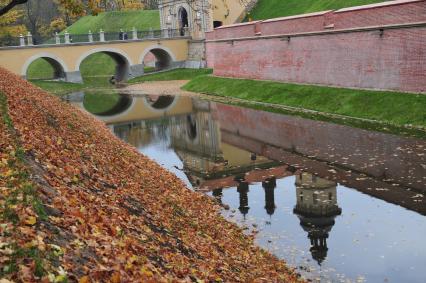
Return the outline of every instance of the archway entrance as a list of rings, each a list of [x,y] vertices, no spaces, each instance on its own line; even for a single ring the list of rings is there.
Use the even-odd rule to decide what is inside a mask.
[[[185,28],[188,28],[189,26],[188,17],[188,13],[186,9],[182,7],[179,10],[178,14],[179,24],[180,35],[183,36],[185,35]]]
[[[28,67],[26,71],[26,78],[29,80],[65,80],[65,72],[62,66],[59,62],[52,58],[48,57],[40,57],[32,62]]]
[[[125,81],[128,79],[130,65],[126,58],[121,54],[110,51],[102,51],[95,53],[88,56],[82,61],[79,67],[84,83],[89,83],[93,85],[103,85],[111,83],[117,83]]]
[[[213,27],[216,28],[217,28],[223,25],[223,22],[221,21],[214,21],[213,23]]]
[[[165,70],[171,68],[173,60],[170,54],[166,51],[162,49],[158,48],[155,48],[150,50],[151,51],[147,53],[142,60],[143,60],[144,69],[145,73],[146,73]]]

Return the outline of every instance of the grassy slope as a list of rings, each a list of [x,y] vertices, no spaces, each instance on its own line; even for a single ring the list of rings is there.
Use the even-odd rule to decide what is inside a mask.
[[[107,32],[116,32],[121,29],[129,30],[135,27],[139,30],[147,30],[152,27],[154,29],[159,29],[160,25],[159,10],[142,10],[140,11],[107,12],[94,16],[86,16],[80,19],[67,29],[72,34],[86,34],[90,30],[95,33],[101,29]]]
[[[321,11],[325,10],[338,9],[345,7],[363,5],[380,2],[382,2],[385,0],[259,0],[259,1],[255,8],[252,10],[251,15],[252,19],[256,20],[287,16]]]
[[[358,90],[326,87],[299,85],[274,82],[220,78],[208,76],[202,76],[196,78],[183,87],[186,90],[228,97],[234,97],[249,100],[290,106],[349,116],[376,120],[388,122],[398,125],[413,124],[415,125],[426,126],[426,95],[419,95],[393,92]]]

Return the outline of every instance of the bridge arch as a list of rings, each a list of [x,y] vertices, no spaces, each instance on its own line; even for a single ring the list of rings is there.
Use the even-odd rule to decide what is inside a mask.
[[[27,59],[27,60],[22,67],[21,72],[21,76],[25,78],[27,77],[27,73],[30,66],[33,62],[39,59],[43,59],[49,63],[52,67],[54,71],[54,78],[52,79],[66,79],[66,74],[69,70],[67,65],[66,64],[62,59],[55,55],[50,53],[43,52],[34,55]]]
[[[177,102],[177,100],[176,96],[166,95],[148,95],[144,97],[144,101],[143,101],[146,107],[152,111],[157,112],[166,112],[174,107]]]
[[[77,61],[74,69],[80,71],[81,64],[85,59],[91,55],[98,53],[103,53],[109,55],[116,63],[115,78],[118,82],[127,80],[129,76],[130,72],[130,68],[133,64],[129,56],[123,51],[119,49],[113,48],[96,48],[86,52],[81,55]]]
[[[140,64],[144,64],[144,60],[145,56],[149,53],[152,53],[156,59],[155,66],[156,71],[167,69],[173,67],[173,63],[176,62],[176,57],[172,51],[168,48],[163,46],[157,45],[152,45],[144,50],[144,51],[139,59]]]

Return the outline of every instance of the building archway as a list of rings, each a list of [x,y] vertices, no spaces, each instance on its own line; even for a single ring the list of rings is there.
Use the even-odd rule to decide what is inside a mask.
[[[68,72],[68,69],[65,63],[59,58],[54,55],[46,53],[40,53],[29,58],[22,68],[21,73],[22,76],[28,79],[36,79],[59,80],[66,80],[66,72]],[[52,69],[47,71],[42,72],[41,69],[39,74],[37,68],[41,68],[46,69],[46,67]],[[33,65],[36,64],[36,66]]]
[[[221,27],[223,24],[223,22],[221,21],[213,21],[213,27],[216,28]]]
[[[189,23],[188,14],[187,10],[183,7],[180,7],[178,11],[179,29],[181,37],[185,35],[185,28],[189,28]]]
[[[176,60],[175,57],[172,52],[164,47],[156,46],[154,46],[149,48],[141,55],[140,61],[144,66],[144,71],[148,67],[150,67],[155,68],[151,71],[160,71],[172,68],[173,66],[173,62],[177,61]],[[149,65],[147,65],[147,58],[153,58],[153,62],[149,63]]]

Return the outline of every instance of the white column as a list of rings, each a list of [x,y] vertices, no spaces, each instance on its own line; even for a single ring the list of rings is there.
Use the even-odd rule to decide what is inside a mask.
[[[60,44],[60,37],[58,33],[56,31],[55,34],[55,42],[56,44]]]
[[[91,31],[92,30],[89,30],[88,37],[88,39],[90,43],[93,42],[93,35]]]
[[[64,36],[65,38],[65,44],[70,44],[70,35],[66,29]]]
[[[20,46],[25,46],[26,44],[25,43],[25,39],[23,35],[21,33],[19,37]]]
[[[132,32],[132,36],[133,40],[137,40],[138,39],[137,30],[135,27],[133,27]]]
[[[27,36],[27,44],[28,46],[32,46],[33,45],[33,41],[31,32],[28,32],[26,38]]]
[[[100,40],[101,42],[105,42],[105,35],[103,30],[101,28],[100,33]]]

